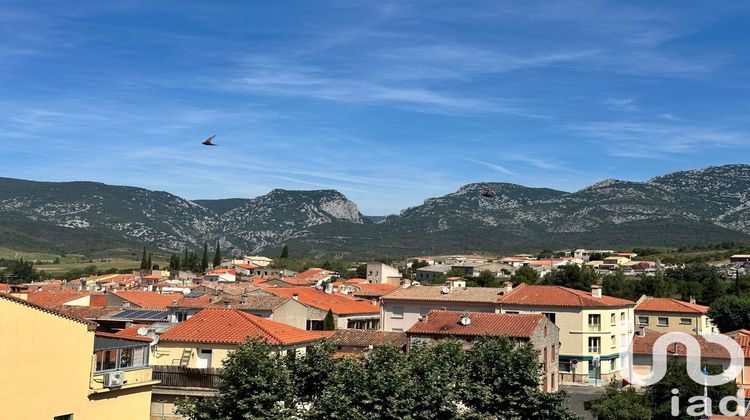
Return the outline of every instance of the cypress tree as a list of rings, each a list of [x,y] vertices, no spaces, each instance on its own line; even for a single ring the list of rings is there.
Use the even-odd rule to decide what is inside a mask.
[[[284,246],[281,253],[280,258],[284,259],[288,258],[288,247],[289,246],[285,245]]]
[[[140,264],[140,269],[145,269],[150,268],[146,266],[147,262],[146,255],[146,247],[144,246],[142,254],[142,256]]]
[[[204,243],[204,247],[203,254],[201,261],[201,271],[205,272],[207,270],[208,266],[208,252],[207,243]]]
[[[215,253],[213,259],[213,267],[215,268],[220,266],[222,262],[222,258],[221,254],[220,245],[218,241],[217,242]]]
[[[149,253],[148,256],[146,264],[146,269],[152,269],[152,260],[151,253]]]
[[[182,266],[187,270],[192,269],[189,264],[189,262],[188,251],[186,247],[184,251],[184,256],[182,262]]]
[[[324,320],[324,330],[329,331],[335,330],[335,325],[334,316],[331,309],[330,308]]]

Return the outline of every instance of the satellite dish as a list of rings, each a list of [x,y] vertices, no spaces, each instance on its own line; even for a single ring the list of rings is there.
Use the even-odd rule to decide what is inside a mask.
[[[443,294],[447,294],[450,293],[450,288],[446,286],[446,287],[443,288],[442,291]]]
[[[463,315],[460,320],[461,325],[466,326],[470,325],[471,321],[471,320],[467,315]]]
[[[159,341],[159,335],[152,331],[149,331],[149,333],[147,335],[148,338],[151,338],[152,342],[150,343],[150,347],[152,347],[156,345]]]
[[[137,330],[137,334],[140,336],[145,336],[148,334],[149,330],[147,327],[142,327]]]

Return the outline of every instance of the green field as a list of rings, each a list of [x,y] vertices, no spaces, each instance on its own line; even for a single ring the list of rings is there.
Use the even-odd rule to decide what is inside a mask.
[[[60,263],[69,263],[76,262],[77,260],[76,256],[63,256],[49,253],[31,252],[25,252],[13,250],[8,248],[0,247],[0,259],[22,259],[32,261],[36,261],[51,262],[55,260],[55,258],[60,258]]]
[[[120,270],[125,269],[132,269],[137,270],[140,265],[140,261],[121,259],[100,259],[102,260],[84,261],[79,261],[57,264],[38,264],[33,267],[41,271],[52,272],[64,272],[76,269],[81,269],[93,265],[101,270],[105,270],[113,268]],[[152,263],[157,264],[161,267],[168,267],[169,263],[166,261],[155,261]]]

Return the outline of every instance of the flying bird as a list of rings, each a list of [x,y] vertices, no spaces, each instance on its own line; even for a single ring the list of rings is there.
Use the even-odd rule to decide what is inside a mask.
[[[208,146],[217,146],[217,145],[213,143],[213,139],[217,136],[216,135],[212,135],[203,141],[202,144]]]

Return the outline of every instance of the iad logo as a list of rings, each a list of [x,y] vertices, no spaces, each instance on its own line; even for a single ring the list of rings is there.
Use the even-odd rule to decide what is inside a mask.
[[[725,335],[712,333],[699,335],[707,342],[717,344],[727,351],[729,363],[726,369],[719,374],[711,375],[701,368],[701,345],[695,336],[686,333],[672,332],[660,336],[653,344],[652,351],[651,370],[649,374],[642,375],[635,371],[633,348],[632,342],[628,343],[627,350],[619,353],[623,364],[623,378],[632,384],[638,386],[646,386],[658,383],[665,375],[667,367],[667,356],[676,352],[676,345],[681,344],[685,347],[686,369],[689,376],[693,381],[705,387],[725,384],[737,378],[744,366],[744,353],[739,344],[733,339]],[[727,396],[720,401],[719,408],[721,413],[725,415],[744,415],[747,409],[744,392],[737,396]],[[705,418],[711,414],[711,402],[705,391],[703,396],[692,396],[686,400],[692,405],[687,407],[687,414],[691,416],[700,416]],[[679,390],[673,389],[671,401],[671,414],[677,417],[680,413],[679,400]],[[734,404],[738,409],[729,410],[729,404]]]
[[[744,366],[744,354],[740,345],[733,339],[722,334],[712,333],[703,334],[700,336],[708,342],[718,344],[728,352],[730,362],[728,368],[719,374],[711,375],[704,374],[701,369],[701,346],[697,339],[692,335],[680,332],[670,332],[659,337],[655,342],[652,349],[652,368],[650,373],[646,375],[641,375],[634,370],[632,342],[627,346],[627,350],[619,353],[624,367],[623,377],[629,382],[637,386],[645,386],[652,385],[658,382],[664,377],[667,367],[667,355],[673,353],[669,349],[670,345],[681,344],[686,347],[686,364],[687,372],[691,379],[697,383],[708,386],[715,386],[725,384],[737,378]]]

